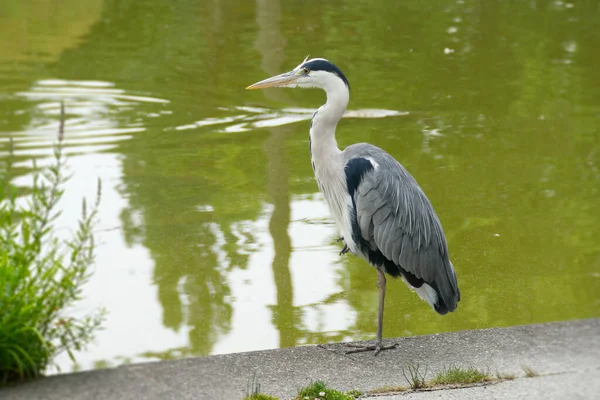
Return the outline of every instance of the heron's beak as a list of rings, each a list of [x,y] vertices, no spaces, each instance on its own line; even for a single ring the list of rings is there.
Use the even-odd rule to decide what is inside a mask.
[[[290,71],[258,82],[251,85],[245,88],[249,90],[262,89],[272,87],[277,87],[286,86],[291,83],[297,80],[301,75],[296,74],[295,71]]]

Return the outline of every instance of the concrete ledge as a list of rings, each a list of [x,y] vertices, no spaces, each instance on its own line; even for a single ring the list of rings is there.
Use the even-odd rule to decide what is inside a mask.
[[[407,385],[401,370],[411,361],[427,367],[429,379],[438,371],[450,365],[487,369],[492,373],[498,372],[524,377],[523,366],[530,367],[541,375],[562,374],[559,380],[590,381],[587,388],[578,383],[573,385],[563,384],[551,392],[559,397],[544,395],[539,398],[587,398],[587,394],[600,393],[600,318],[576,321],[468,331],[395,339],[399,344],[398,349],[385,351],[376,357],[369,353],[345,355],[343,344],[332,344],[232,354],[123,366],[117,368],[54,376],[0,391],[0,398],[8,400],[51,399],[223,399],[231,400],[241,399],[245,394],[249,379],[255,374],[263,392],[285,398],[291,398],[299,388],[317,379],[325,380],[329,386],[343,390],[356,389],[366,391],[387,385]],[[499,390],[498,398],[519,398],[510,395],[511,390],[522,391],[536,379],[553,379],[547,377],[500,383],[492,387],[446,390],[457,398],[486,398]],[[383,398],[439,398],[440,391]],[[569,391],[560,395],[559,388]]]

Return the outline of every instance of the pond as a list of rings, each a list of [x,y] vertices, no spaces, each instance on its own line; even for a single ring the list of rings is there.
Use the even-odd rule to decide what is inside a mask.
[[[0,162],[7,154],[9,137],[14,137],[19,187],[30,187],[33,159],[40,165],[51,163],[61,100],[67,108],[66,141],[70,179],[62,205],[59,234],[73,232],[82,198],[94,196],[97,177],[103,182],[95,272],[74,312],[82,314],[103,306],[108,312],[105,328],[74,363],[64,356],[57,361],[63,372],[120,365],[124,363],[374,338],[377,312],[377,274],[366,263],[350,255],[340,256],[336,231],[313,177],[308,148],[309,119],[325,98],[321,91],[279,89],[244,91],[249,84],[293,68],[308,55],[330,59],[347,75],[351,86],[349,113],[338,125],[337,138],[341,147],[364,140],[387,150],[413,174],[431,200],[443,224],[463,297],[456,312],[440,317],[399,281],[388,281],[384,338],[600,316],[600,27],[600,10],[596,2],[545,1],[511,2],[475,0],[397,1],[189,0],[99,0],[79,1],[7,0],[0,15]]]

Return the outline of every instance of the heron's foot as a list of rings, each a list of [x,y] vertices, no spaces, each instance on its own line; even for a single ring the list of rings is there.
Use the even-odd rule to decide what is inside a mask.
[[[369,351],[374,351],[374,356],[376,356],[383,350],[396,349],[399,343],[394,343],[391,345],[384,346],[382,343],[376,343],[375,345],[367,346],[360,345],[348,343],[344,346],[354,348],[354,350],[349,350],[344,354],[349,354],[362,352]]]
[[[340,252],[340,256],[345,254],[349,252],[350,250],[348,246],[346,245],[348,244],[344,244],[344,246],[342,250]]]
[[[336,241],[336,242],[340,242],[344,240],[344,238],[343,237],[339,237]]]

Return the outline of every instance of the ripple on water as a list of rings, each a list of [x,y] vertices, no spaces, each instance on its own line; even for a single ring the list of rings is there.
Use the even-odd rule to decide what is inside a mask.
[[[157,114],[154,106],[158,104],[163,108],[158,114],[163,114],[164,104],[168,104],[170,100],[128,93],[123,89],[118,88],[115,83],[95,80],[44,79],[34,83],[29,90],[16,92],[10,96],[13,100],[27,101],[22,109],[15,110],[12,114],[16,118],[22,119],[23,113],[30,116],[26,123],[17,125],[8,121],[9,131],[0,133],[0,158],[6,155],[8,150],[7,143],[11,137],[14,142],[14,152],[18,159],[22,157],[44,159],[53,155],[53,145],[56,141],[57,123],[60,113],[60,103],[64,102],[67,114],[65,125],[65,153],[70,155],[103,152],[110,152],[122,141],[131,138],[133,134],[145,131],[146,127],[140,119],[130,118],[125,120],[128,111],[137,115]]]
[[[231,108],[222,108],[221,110],[237,114],[219,118],[210,117],[188,124],[178,126],[174,128],[176,131],[189,130],[211,125],[225,125],[214,130],[226,133],[236,133],[248,131],[256,129],[281,126],[311,119],[316,109],[298,108],[291,108],[275,109],[239,106]],[[364,118],[369,119],[409,115],[408,111],[402,111],[379,109],[360,109],[358,110],[347,110],[343,118]]]

